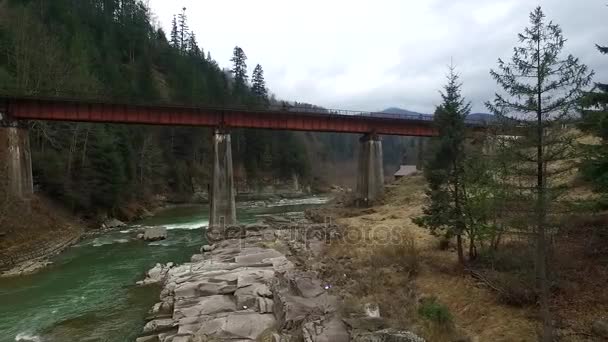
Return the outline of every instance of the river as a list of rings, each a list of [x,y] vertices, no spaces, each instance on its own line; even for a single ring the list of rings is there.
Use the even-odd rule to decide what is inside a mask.
[[[153,217],[137,222],[121,231],[113,232],[85,240],[53,259],[53,265],[33,275],[11,278],[0,279],[0,342],[19,341],[46,342],[97,341],[112,342],[133,341],[141,330],[148,311],[158,299],[160,289],[156,287],[135,287],[134,283],[143,278],[145,272],[156,263],[165,263],[171,261],[178,263],[188,261],[204,242],[204,231],[199,227],[208,225],[208,206],[192,205],[163,210]],[[324,197],[311,197],[299,199],[284,199],[262,205],[258,202],[238,203],[238,222],[247,223],[258,221],[263,215],[276,214],[291,216],[302,216],[305,209],[321,205],[328,200]],[[133,230],[140,226],[154,226],[165,226],[169,230],[168,239],[157,242],[146,242],[135,239]]]

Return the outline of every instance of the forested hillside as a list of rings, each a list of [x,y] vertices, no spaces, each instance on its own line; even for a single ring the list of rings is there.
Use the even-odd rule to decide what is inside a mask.
[[[50,96],[144,103],[162,103],[196,105],[233,105],[264,106],[277,101],[266,86],[262,67],[258,63],[249,78],[246,53],[240,48],[235,46],[231,69],[222,69],[188,28],[188,19],[185,11],[176,15],[170,32],[166,33],[152,23],[150,10],[139,0],[0,0],[0,93],[7,94]],[[110,210],[148,198],[154,194],[169,194],[176,198],[188,199],[198,189],[205,190],[209,178],[210,142],[211,129],[190,127],[162,127],[73,123],[31,122],[30,127],[35,181],[38,188],[73,209],[81,211]],[[297,176],[301,183],[325,183],[343,174],[326,172],[328,165],[347,165],[355,162],[358,137],[346,135],[262,131],[258,130],[234,130],[233,135],[233,151],[236,181],[241,190]],[[400,162],[404,148],[402,139],[387,139],[388,173]],[[346,174],[352,177],[355,171],[350,167]]]
[[[256,67],[251,85],[248,81],[245,52],[235,47],[234,70],[224,72],[197,41],[194,34],[188,31],[186,13],[179,13],[169,39],[163,30],[152,25],[150,11],[138,0],[85,0],[81,1],[3,0],[0,4],[0,87],[4,93],[143,102],[159,102],[185,104],[248,104],[269,102],[261,65]],[[204,189],[208,171],[210,129],[205,128],[161,127],[67,123],[33,122],[30,129],[36,185],[42,190],[76,210],[112,209],[132,200],[157,193],[191,194],[197,185]],[[233,134],[233,152],[239,176],[246,180],[256,179],[262,174],[269,177],[291,177],[295,174],[306,179],[310,169],[303,143],[295,134],[286,132],[238,131]]]

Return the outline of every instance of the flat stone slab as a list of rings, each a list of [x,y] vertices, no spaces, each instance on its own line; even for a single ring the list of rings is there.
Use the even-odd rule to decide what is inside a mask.
[[[267,250],[259,253],[240,255],[235,257],[235,262],[239,264],[245,264],[260,263],[267,259],[274,258],[282,256],[282,254],[275,250]]]
[[[196,317],[206,315],[211,315],[224,312],[232,312],[237,310],[236,305],[234,301],[234,297],[226,295],[214,295],[200,298],[184,300],[176,300],[173,318],[178,320],[187,317]]]
[[[195,335],[201,338],[214,339],[225,339],[227,340],[242,339],[256,340],[264,331],[273,327],[277,323],[273,314],[261,314],[253,312],[238,312],[229,315],[203,322],[199,330]]]
[[[325,291],[320,280],[312,275],[306,274],[300,274],[293,277],[292,283],[297,293],[301,296],[305,298],[313,298],[318,296],[324,293]]]
[[[216,248],[194,257],[192,262],[177,266],[158,265],[148,273],[148,278],[157,280],[164,285],[160,296],[161,302],[155,305],[150,312],[152,320],[147,323],[140,341],[200,342],[205,341],[265,341],[269,338],[279,341],[288,341],[289,336],[309,336],[305,342],[348,341],[348,335],[343,322],[333,314],[336,310],[336,298],[328,294],[314,273],[296,271],[293,264],[281,253],[273,249],[259,247],[254,240],[232,240],[217,242]]]

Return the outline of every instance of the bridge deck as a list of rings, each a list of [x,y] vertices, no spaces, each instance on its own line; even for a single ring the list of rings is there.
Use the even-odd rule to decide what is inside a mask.
[[[273,106],[262,109],[239,107],[220,108],[216,107],[185,107],[161,105],[144,105],[122,104],[56,99],[16,98],[0,98],[0,104],[4,103],[4,111],[12,118],[18,120],[46,120],[162,125],[179,125],[233,128],[253,128],[283,130],[352,133],[368,133],[373,132],[379,134],[428,137],[437,135],[431,116],[425,115],[408,115],[385,113],[343,111],[283,106]]]

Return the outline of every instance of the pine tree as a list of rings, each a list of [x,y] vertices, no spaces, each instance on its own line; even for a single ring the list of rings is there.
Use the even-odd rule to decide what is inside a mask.
[[[585,109],[583,112],[582,122],[580,126],[582,130],[600,138],[601,140],[600,144],[596,144],[584,145],[585,157],[581,170],[585,178],[591,182],[596,192],[600,194],[600,197],[596,204],[596,209],[603,210],[608,209],[608,83],[595,83],[595,90],[586,95],[583,102]],[[602,54],[608,54],[608,47],[595,45]]]
[[[198,44],[196,40],[196,37],[194,32],[189,33],[189,38],[187,46],[188,46],[187,50],[190,55],[199,57],[204,55],[200,48],[199,48]]]
[[[414,220],[416,224],[427,228],[434,232],[439,230],[446,231],[447,237],[456,236],[459,262],[464,265],[464,257],[462,237],[466,229],[463,206],[463,188],[465,151],[464,147],[465,141],[465,118],[470,112],[470,106],[461,95],[461,84],[453,66],[449,67],[448,82],[441,94],[443,103],[436,108],[434,119],[439,135],[433,154],[425,169],[425,177],[429,185],[427,196],[429,200],[429,205],[423,209],[424,215]]]
[[[247,58],[242,48],[236,46],[233,52],[233,56],[230,60],[234,63],[231,72],[234,78],[235,85],[234,86],[234,92],[237,97],[242,97],[247,87],[247,82],[248,78],[247,73],[247,67],[246,62]]]
[[[517,122],[517,130],[524,135],[512,140],[507,144],[516,160],[510,168],[513,173],[511,179],[519,178],[518,184],[512,184],[523,213],[530,212],[528,208],[532,208],[532,217],[521,221],[531,222],[536,244],[536,268],[539,290],[541,315],[543,322],[542,342],[554,341],[549,304],[549,294],[547,244],[546,234],[549,227],[549,213],[562,197],[565,187],[563,176],[574,169],[572,163],[575,157],[574,138],[570,131],[563,126],[572,119],[583,90],[591,81],[592,73],[572,55],[561,57],[565,41],[560,27],[552,22],[547,23],[541,8],[537,7],[530,15],[530,25],[519,36],[519,46],[515,47],[510,63],[498,59],[498,71],[492,70],[491,74],[505,94],[496,94],[493,102],[485,105],[504,122],[512,123]]]
[[[176,18],[174,14],[172,21],[171,37],[170,44],[173,48],[180,49],[180,45],[178,29]]]
[[[264,76],[264,72],[260,64],[257,64],[253,71],[252,78],[252,90],[253,94],[258,102],[262,104],[268,104],[268,91],[266,87]]]
[[[181,52],[184,53],[187,51],[189,38],[189,30],[187,22],[186,7],[183,7],[182,12],[178,16],[179,25],[178,30],[179,47]]]

